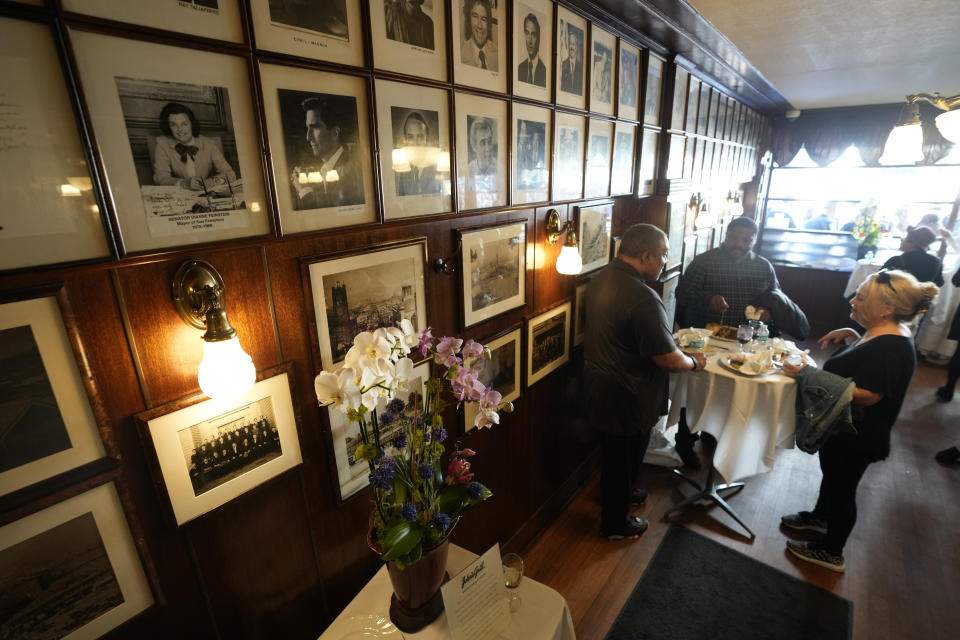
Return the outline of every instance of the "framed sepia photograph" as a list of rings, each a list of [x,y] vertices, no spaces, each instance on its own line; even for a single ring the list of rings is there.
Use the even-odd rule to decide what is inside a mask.
[[[53,32],[48,24],[0,17],[0,30],[5,36],[0,42],[0,88],[0,172],[4,177],[0,187],[0,199],[5,204],[0,211],[0,271],[49,264],[107,258],[112,254],[95,184],[90,172],[88,156],[81,141],[80,124],[74,112]]]
[[[260,71],[267,131],[272,151],[271,159],[279,206],[282,233],[286,234],[374,222],[377,218],[368,109],[367,83],[364,78],[261,63]],[[322,86],[325,91],[318,93],[315,89]]]
[[[318,336],[319,356],[323,370],[331,371],[341,363],[358,333],[386,326],[396,326],[403,320],[409,320],[416,330],[426,329],[426,306],[423,271],[426,258],[426,240],[422,238],[350,255],[302,259],[309,273],[309,283]]]
[[[441,0],[369,0],[369,4],[373,51],[373,61],[376,68],[434,80],[443,81],[447,79],[446,49],[446,3]]]
[[[506,55],[506,2],[495,0],[451,0],[451,16],[453,47],[453,71],[455,83],[503,93],[507,92]]]
[[[64,638],[91,639],[101,637],[154,604],[154,598],[113,482],[101,485],[36,512],[0,528],[0,590],[6,604],[2,629],[6,638]]]
[[[659,149],[659,133],[653,130],[643,129],[640,154],[640,163],[638,176],[639,182],[639,191],[643,194],[652,194],[654,191]]]
[[[266,201],[247,61],[241,57],[124,39],[70,29],[80,75],[113,198],[124,252],[134,252],[269,234],[272,226]]]
[[[595,25],[591,25],[591,64],[589,106],[589,111],[614,116],[614,82],[616,77],[615,53],[617,40],[615,36]]]
[[[514,141],[512,160],[513,177],[512,182],[513,204],[524,204],[549,201],[550,163],[552,158],[551,139],[552,112],[547,109],[515,102],[512,106]]]
[[[672,332],[676,323],[676,317],[675,319],[677,305],[676,292],[676,288],[679,282],[679,272],[673,274],[666,280],[662,284],[662,289],[661,298],[665,309],[668,326]]]
[[[507,105],[505,101],[456,92],[456,120],[458,207],[460,211],[503,206],[507,203],[508,143],[507,133],[508,125]]]
[[[522,306],[526,303],[525,289],[526,273],[526,223],[520,222],[501,226],[468,231],[461,234],[462,257],[462,295],[464,326],[468,327],[496,316],[506,311]]]
[[[555,155],[553,177],[553,200],[577,200],[583,197],[583,160],[585,147],[586,129],[586,119],[582,116],[575,115],[557,111],[554,116],[555,124]]]
[[[602,267],[609,263],[611,256],[611,233],[612,225],[613,203],[578,207],[578,231],[579,247],[583,264],[582,274]]]
[[[668,203],[667,238],[668,253],[665,268],[668,271],[681,264],[682,259],[684,235],[686,231],[686,225],[687,207],[685,203],[672,201]]]
[[[653,124],[655,125],[660,123],[660,112],[662,93],[662,85],[664,64],[664,60],[649,52],[646,80],[646,95],[644,107],[644,115],[643,120],[645,124]]]
[[[621,122],[616,122],[614,132],[613,156],[610,191],[611,195],[630,194],[634,193],[634,160],[636,153],[636,138],[637,126]]]
[[[586,87],[585,60],[587,36],[587,21],[561,6],[557,14],[557,50],[556,59],[558,63],[555,78],[557,85],[556,100],[557,104],[582,109],[586,109]]]
[[[62,0],[63,10],[111,20],[171,31],[181,35],[185,34],[237,43],[244,42],[240,3],[235,0],[178,0],[174,2],[150,0]]]
[[[364,66],[363,31],[360,0],[261,0],[250,3],[253,32],[258,48],[281,53],[355,66]]]
[[[449,93],[445,90],[421,87],[377,79],[375,84],[376,94],[380,166],[383,194],[384,218],[388,220],[423,215],[446,213],[452,211],[449,105]]]
[[[618,103],[617,116],[622,119],[638,120],[639,110],[638,104],[640,99],[639,86],[640,50],[621,39],[619,39],[618,89]]]
[[[676,64],[674,91],[670,127],[671,129],[681,131],[685,129],[685,117],[687,105],[687,93],[690,76],[688,71]]]
[[[513,27],[515,32],[513,62],[514,68],[513,91],[515,95],[550,103],[553,74],[553,56],[552,45],[553,23],[553,3],[549,0],[515,0],[514,5]]]
[[[609,195],[612,154],[614,122],[590,118],[589,121],[587,155],[584,190],[584,198],[605,197]]]
[[[567,302],[527,320],[526,353],[527,367],[526,384],[528,388],[569,361],[571,303]]]
[[[164,487],[177,527],[228,502],[302,462],[296,419],[291,392],[290,365],[286,364],[258,373],[258,380],[250,390],[236,397],[216,400],[208,398],[202,393],[139,413],[135,417],[145,446],[155,454],[150,458],[156,485]]]
[[[0,385],[0,495],[15,491],[106,456],[97,421],[105,418],[91,407],[100,407],[76,327],[70,323],[73,316],[62,288],[47,287],[21,296],[0,295],[0,366],[3,372]]]
[[[575,294],[573,332],[573,346],[578,347],[584,342],[585,336],[586,315],[587,301],[587,294],[589,285],[589,281],[577,285]]]
[[[521,387],[521,350],[522,332],[519,326],[498,336],[483,341],[483,345],[489,349],[491,355],[478,375],[478,379],[488,388],[493,388],[502,394],[502,402],[513,402],[520,397]],[[464,433],[474,429],[478,412],[476,403],[464,403]]]

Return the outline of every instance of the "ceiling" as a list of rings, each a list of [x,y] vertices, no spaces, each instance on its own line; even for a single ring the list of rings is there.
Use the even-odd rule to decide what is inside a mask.
[[[960,94],[960,0],[686,0],[689,4],[727,38],[764,77],[797,109],[901,102],[907,94],[938,91],[945,96]]]

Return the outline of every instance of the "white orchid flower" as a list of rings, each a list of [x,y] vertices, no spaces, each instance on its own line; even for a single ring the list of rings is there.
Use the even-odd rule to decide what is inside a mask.
[[[402,318],[399,329],[403,335],[401,341],[408,353],[410,349],[412,349],[418,346],[421,338],[421,332],[417,331],[409,319],[403,319]]]
[[[414,362],[409,358],[402,358],[395,364],[395,377],[396,389],[406,390],[408,383],[411,380],[414,374]]]
[[[362,332],[354,338],[354,345],[364,356],[372,358],[389,357],[392,350],[392,345],[386,333],[379,329],[374,332]]]
[[[499,423],[499,415],[496,411],[487,409],[489,410],[483,410],[478,412],[475,422],[475,426],[478,428],[489,428],[494,425]]]
[[[340,377],[336,374],[324,371],[315,377],[315,392],[321,406],[333,405],[336,407],[343,403],[344,398],[340,382]]]

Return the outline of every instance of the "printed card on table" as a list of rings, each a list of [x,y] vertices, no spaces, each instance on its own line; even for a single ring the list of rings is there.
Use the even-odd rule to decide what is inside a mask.
[[[498,543],[493,547],[442,586],[441,590],[450,632],[453,640],[489,640],[498,636],[510,624],[510,613]]]

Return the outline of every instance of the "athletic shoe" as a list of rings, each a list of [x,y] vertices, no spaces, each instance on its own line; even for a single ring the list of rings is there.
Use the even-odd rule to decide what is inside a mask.
[[[949,386],[944,386],[937,389],[936,394],[938,400],[945,402],[951,401],[954,393],[954,389],[947,387]]]
[[[631,494],[631,503],[639,505],[644,503],[648,497],[648,492],[644,490],[640,489],[634,489]]]
[[[679,455],[684,465],[689,468],[694,469],[701,469],[701,463],[699,457],[693,449],[692,445],[688,445],[686,446],[675,446],[675,450]]]
[[[648,527],[648,522],[646,519],[629,515],[621,527],[616,530],[607,532],[602,532],[603,536],[612,541],[627,539],[634,539],[638,538],[645,532]]]
[[[793,555],[802,560],[836,572],[844,572],[845,568],[844,559],[842,555],[831,553],[823,549],[815,547],[815,544],[805,541],[794,541],[788,540],[786,544],[787,548]]]
[[[781,520],[782,524],[788,528],[800,531],[811,531],[823,534],[827,534],[827,523],[821,519],[814,517],[810,512],[802,511],[798,513],[782,516]]]
[[[939,452],[935,455],[935,459],[939,462],[944,464],[953,465],[960,464],[960,450],[956,446],[950,447]]]

